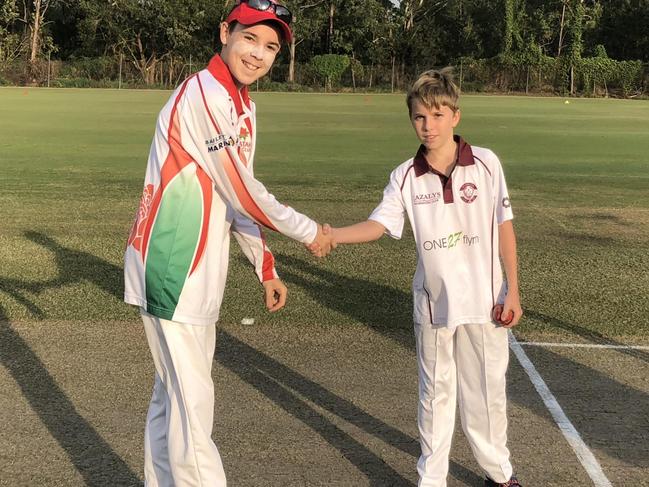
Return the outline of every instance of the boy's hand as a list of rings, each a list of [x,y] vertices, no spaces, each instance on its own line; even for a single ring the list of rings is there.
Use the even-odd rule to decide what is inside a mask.
[[[318,225],[318,232],[314,241],[305,247],[315,256],[318,257],[326,257],[337,245],[333,237],[333,231],[329,224],[322,225]]]
[[[276,279],[269,280],[262,283],[265,293],[265,301],[267,309],[271,312],[275,312],[285,306],[287,295],[287,288],[280,279],[276,278]]]
[[[492,311],[492,319],[506,328],[513,328],[518,324],[523,314],[519,297],[516,295],[507,293],[504,304],[499,304],[495,305]]]

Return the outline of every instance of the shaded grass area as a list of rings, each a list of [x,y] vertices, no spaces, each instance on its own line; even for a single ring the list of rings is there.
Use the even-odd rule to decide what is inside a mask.
[[[572,100],[570,106],[555,98],[466,97],[462,102],[463,118],[459,131],[470,143],[491,147],[503,160],[515,212],[520,251],[522,292],[527,315],[519,334],[549,333],[579,335],[586,339],[649,336],[648,272],[649,199],[646,155],[649,151],[649,103],[617,100]],[[157,113],[168,97],[168,92],[81,90],[45,90],[0,88],[0,305],[8,319],[18,321],[41,320],[137,320],[136,312],[119,301],[121,255],[141,190],[146,158]],[[402,95],[319,95],[257,94],[259,135],[255,173],[280,200],[318,219],[340,225],[365,219],[379,199],[390,170],[415,152],[416,146]],[[280,313],[271,316],[262,309],[262,291],[235,245],[221,320],[234,323],[249,315],[266,324],[322,324],[410,329],[411,316],[410,284],[416,261],[412,236],[408,231],[400,242],[385,238],[368,245],[343,247],[325,262],[312,260],[296,243],[271,233],[269,240],[278,262],[278,270],[290,287],[289,305]]]

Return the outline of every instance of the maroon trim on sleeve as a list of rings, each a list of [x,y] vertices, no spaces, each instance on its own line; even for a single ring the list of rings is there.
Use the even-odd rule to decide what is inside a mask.
[[[488,167],[481,159],[474,155],[473,154],[473,158],[477,160],[483,165],[485,169],[488,173],[491,177],[492,176],[491,172]]]
[[[414,165],[414,164],[409,167],[404,175],[402,182],[400,186],[400,190],[402,193],[408,173],[413,169]],[[415,172],[416,174],[416,170],[415,168]]]
[[[432,310],[430,304],[430,295],[427,289],[426,288],[424,283],[422,283],[422,287],[423,289],[426,293],[428,300],[427,302],[428,306],[430,320],[431,324],[435,324],[433,320]]]
[[[496,210],[496,206],[494,203],[494,208],[492,213],[491,230],[491,283],[492,305],[492,310],[496,303],[495,301],[494,280],[494,244],[495,236],[494,227]]]

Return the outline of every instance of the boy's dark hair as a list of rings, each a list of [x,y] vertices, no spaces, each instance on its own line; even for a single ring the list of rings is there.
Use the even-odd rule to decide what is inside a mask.
[[[458,101],[461,92],[453,80],[453,67],[446,67],[440,70],[429,70],[421,74],[418,79],[414,82],[408,93],[406,102],[409,110],[409,114],[412,115],[412,108],[415,100],[419,101],[430,110],[434,108],[438,109],[442,106],[447,106],[454,112],[459,109]]]
[[[270,21],[263,21],[258,23],[261,24],[267,25],[274,29],[280,34],[280,38],[282,41],[286,41],[283,34],[282,30],[278,28],[276,22]],[[237,26],[241,23],[236,20],[233,20],[228,23],[228,31],[231,35]],[[242,24],[245,29],[246,26]]]

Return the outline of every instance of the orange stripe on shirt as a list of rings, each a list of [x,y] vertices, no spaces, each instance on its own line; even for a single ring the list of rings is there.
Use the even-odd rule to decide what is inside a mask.
[[[248,190],[243,180],[230,151],[230,147],[225,147],[226,157],[221,158],[226,173],[239,201],[248,214],[253,217],[256,221],[273,230],[277,231],[276,227],[270,222],[270,220],[259,207]],[[219,134],[223,134],[222,133],[207,104],[200,78],[198,75],[198,82],[205,108],[214,127]]]
[[[189,276],[192,274],[200,262],[206,246],[212,202],[212,181],[205,171],[201,167],[197,165],[196,172],[203,196],[203,216],[201,230],[195,258],[190,270]]]
[[[154,222],[162,199],[162,195],[166,187],[180,171],[189,164],[194,162],[191,157],[182,147],[181,140],[180,122],[177,108],[189,82],[195,75],[185,81],[178,94],[174,102],[170,117],[170,122],[168,130],[168,137],[169,151],[160,171],[161,179],[160,187],[156,191],[151,204],[150,216],[148,218],[142,239],[142,260],[144,263],[148,249],[148,243]]]

